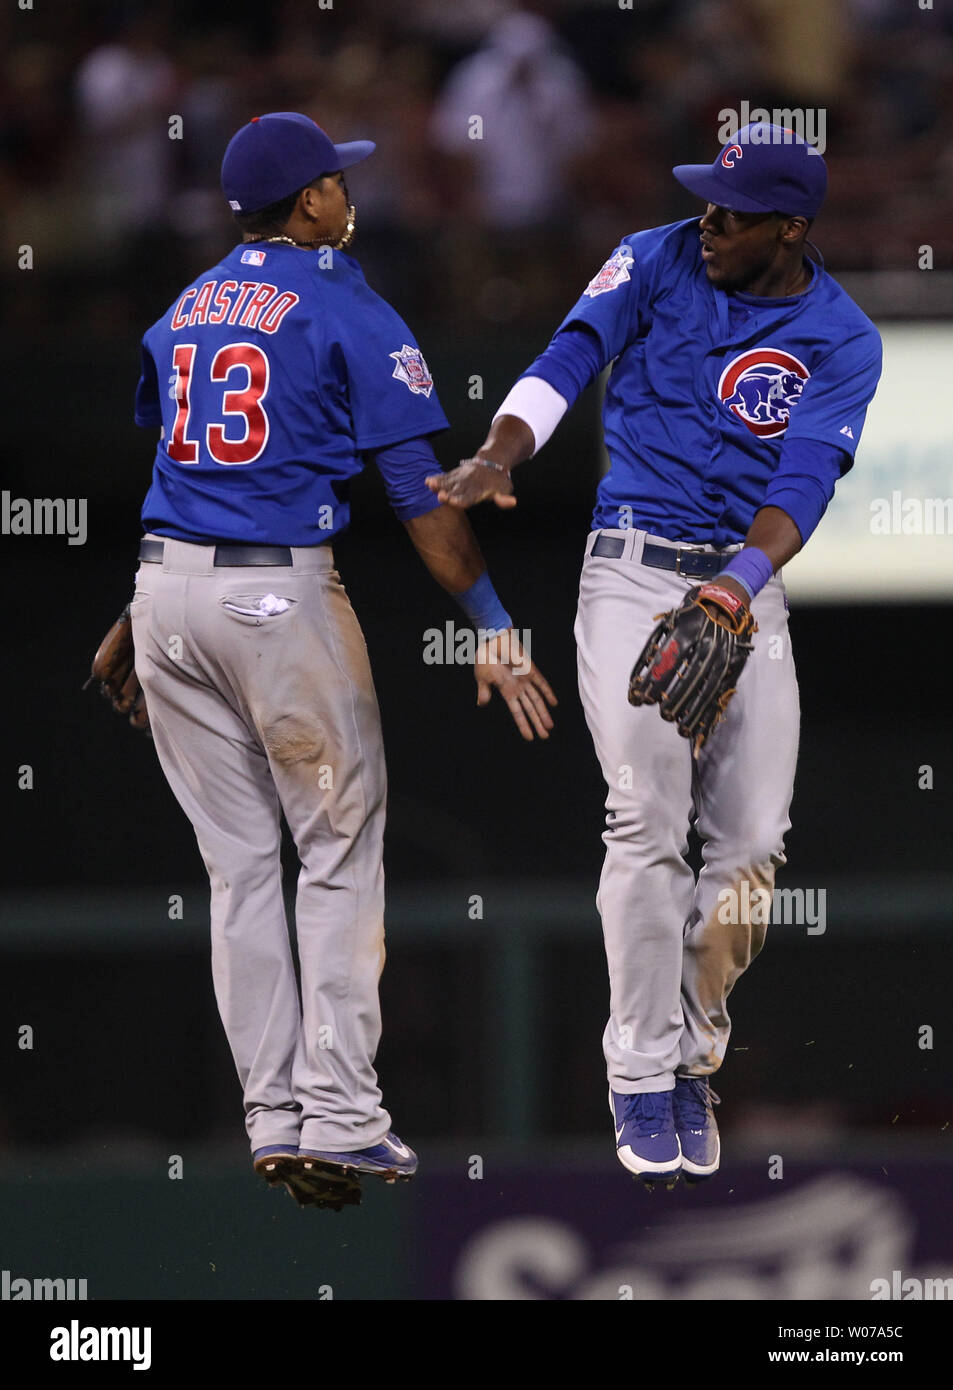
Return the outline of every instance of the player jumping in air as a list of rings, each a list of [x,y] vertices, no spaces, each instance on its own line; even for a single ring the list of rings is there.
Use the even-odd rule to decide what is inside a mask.
[[[729,1035],[728,995],[763,943],[776,867],[783,866],[799,734],[799,704],[781,569],[807,542],[853,457],[882,368],[878,330],[818,263],[805,254],[807,235],[826,193],[827,174],[821,154],[788,130],[751,124],[708,165],[677,167],[674,175],[708,205],[703,216],[625,236],[499,409],[483,446],[453,472],[427,480],[440,500],[465,508],[492,497],[499,507],[515,506],[510,470],[539,451],[584,388],[612,364],[602,413],[610,469],[601,482],[582,569],[575,631],[581,700],[607,786],[606,855],[598,896],[610,978],[610,1017],[603,1037],[618,1158],[625,1168],[648,1183],[706,1179],[720,1167],[720,1144],[709,1080],[724,1060]],[[695,723],[666,722],[642,698],[648,684],[667,719],[711,676],[693,638],[700,622],[712,624],[727,646],[758,624],[753,651],[728,655],[724,680],[712,682]],[[632,674],[632,661],[665,611],[671,637]],[[703,843],[703,866],[697,882],[685,855],[692,822]]]
[[[242,233],[242,243],[188,286],[144,336],[135,421],[162,431],[142,515],[145,532],[131,609],[136,661],[159,760],[173,792],[191,821],[211,883],[212,968],[217,1001],[244,1093],[245,1122],[256,1170],[271,1184],[284,1183],[302,1205],[339,1206],[359,1200],[363,1174],[393,1180],[414,1174],[417,1157],[392,1131],[373,1066],[380,1033],[378,982],[384,960],[383,840],[385,772],[379,713],[363,636],[334,565],[331,542],[349,524],[348,485],[367,459],[379,466],[391,503],[428,569],[485,637],[475,667],[481,705],[498,689],[524,738],[547,737],[555,698],[544,678],[518,648],[466,517],[436,499],[423,481],[437,463],[428,438],[447,426],[425,359],[403,320],[369,288],[348,247],[355,217],[342,172],[375,149],[369,141],[336,146],[312,120],[296,113],[277,113],[252,119],[230,141],[222,167],[223,190]],[[282,812],[293,834],[301,864],[296,904],[300,997],[284,911],[280,858]]]

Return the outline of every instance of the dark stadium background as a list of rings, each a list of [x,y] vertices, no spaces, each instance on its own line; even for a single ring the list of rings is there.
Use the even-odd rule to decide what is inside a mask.
[[[0,1093],[0,1266],[31,1274],[88,1274],[101,1298],[317,1297],[302,1251],[318,1249],[345,1297],[410,1298],[435,1285],[424,1255],[410,1260],[429,1167],[446,1187],[475,1154],[552,1173],[571,1157],[615,1193],[633,1237],[645,1216],[613,1164],[600,1046],[608,992],[594,897],[602,858],[602,787],[576,692],[572,628],[578,572],[599,468],[597,395],[590,389],[542,456],[517,473],[517,510],[471,514],[497,587],[561,699],[549,744],[523,745],[500,704],[480,712],[468,670],[422,664],[423,630],[457,616],[454,605],[430,582],[371,474],[353,488],[353,528],[334,550],[370,649],[384,725],[390,788],[386,863],[390,900],[379,1072],[399,1133],[421,1151],[424,1166],[412,1192],[374,1192],[352,1220],[353,1244],[256,1184],[246,1160],[238,1086],[215,1009],[208,966],[206,881],[190,828],[167,789],[150,748],[82,687],[96,642],[129,596],[154,439],[131,424],[140,335],[182,286],[232,243],[228,215],[216,197],[217,161],[231,129],[260,110],[307,109],[340,140],[386,131],[380,155],[348,178],[361,216],[356,252],[371,282],[408,319],[424,349],[453,428],[436,446],[447,468],[481,441],[489,416],[620,235],[695,211],[668,173],[671,163],[710,158],[719,107],[824,104],[833,194],[814,232],[828,262],[875,320],[951,316],[951,17],[886,0],[807,5],[798,85],[772,58],[766,3],[541,6],[589,87],[591,143],[573,164],[560,214],[508,231],[472,201],[467,169],[428,143],[428,118],[450,72],[477,47],[500,6],[424,6],[280,4],[241,18],[226,4],[84,4],[4,11],[0,110],[2,486],[14,496],[88,497],[89,539],[3,536],[4,732],[3,1084]],[[951,1124],[949,1032],[951,767],[947,602],[792,604],[791,623],[802,698],[801,756],[782,886],[828,886],[827,933],[778,925],[733,998],[733,1047],[719,1082],[728,1165],[761,1175],[768,1153],[806,1152],[838,1172],[915,1157],[929,1174],[949,1173]],[[103,136],[84,117],[76,79],[90,55],[115,42],[168,63],[172,90],[137,121],[185,110],[185,135],[166,168],[142,166],[142,186],[163,194],[147,226],[129,216],[103,238],[92,215]],[[897,279],[923,241],[935,245],[938,272],[929,295]],[[269,1247],[252,1274],[235,1252],[256,1230]],[[184,1155],[186,1180],[167,1181],[168,1155]],[[834,33],[840,59],[809,64]],[[171,893],[184,896],[184,920],[168,920]],[[34,269],[16,268],[21,245],[35,247]],[[917,769],[933,766],[934,789],[918,791]],[[20,765],[33,766],[34,789],[18,790]],[[467,917],[472,893],[484,898],[483,921]],[[921,1025],[934,1026],[933,1050],[917,1046]],[[33,1050],[17,1047],[22,1024],[34,1028]],[[930,1257],[951,1259],[951,1231]]]

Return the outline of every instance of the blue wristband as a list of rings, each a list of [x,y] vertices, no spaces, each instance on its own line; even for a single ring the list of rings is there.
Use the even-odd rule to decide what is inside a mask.
[[[763,551],[756,547],[747,546],[734,556],[716,578],[726,576],[730,576],[742,585],[752,600],[773,575],[774,569],[771,561]]]
[[[491,633],[507,630],[512,626],[512,620],[501,604],[486,570],[475,583],[467,590],[454,596],[456,601],[461,607],[474,627]]]

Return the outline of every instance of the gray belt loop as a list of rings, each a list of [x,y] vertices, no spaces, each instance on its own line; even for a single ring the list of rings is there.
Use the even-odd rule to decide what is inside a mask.
[[[591,552],[594,556],[615,559],[623,558],[625,550],[627,538],[613,535],[602,530],[597,537]]]

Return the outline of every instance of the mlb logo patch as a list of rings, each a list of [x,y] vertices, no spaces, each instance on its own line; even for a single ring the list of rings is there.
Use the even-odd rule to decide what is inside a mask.
[[[634,260],[633,254],[626,246],[616,251],[605,263],[597,274],[590,282],[583,293],[587,296],[593,298],[603,293],[611,291],[631,278],[629,272]]]
[[[263,250],[249,249],[243,251],[240,260],[242,264],[249,264],[257,266],[264,265],[266,258],[266,254]]]
[[[396,363],[392,376],[401,381],[415,394],[424,394],[428,399],[433,388],[433,381],[420,349],[404,344],[400,351],[390,353],[389,357]]]

